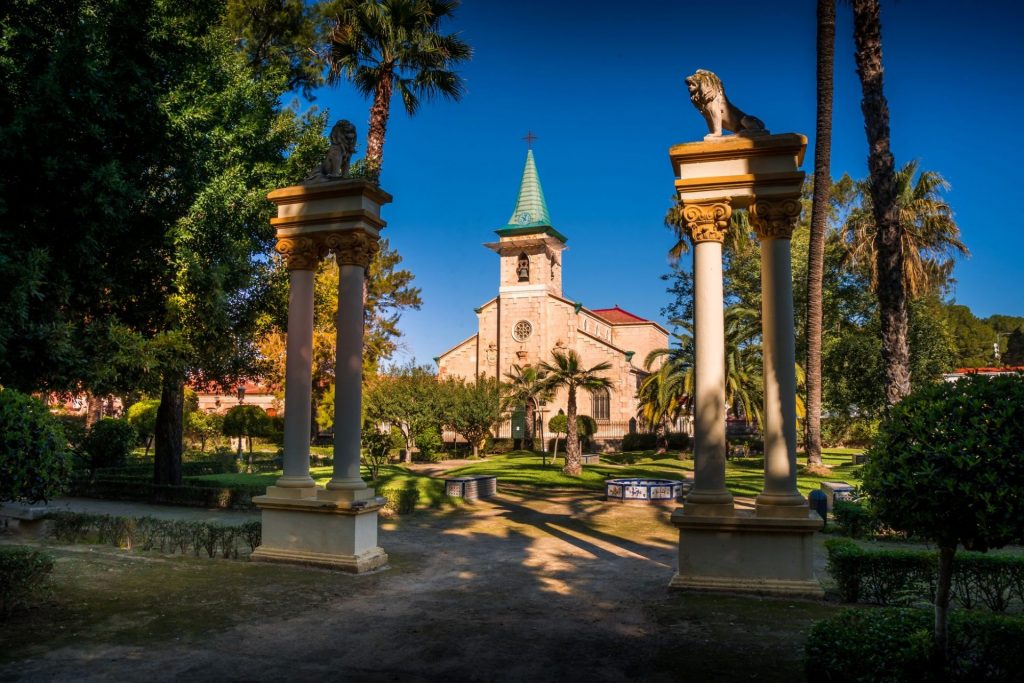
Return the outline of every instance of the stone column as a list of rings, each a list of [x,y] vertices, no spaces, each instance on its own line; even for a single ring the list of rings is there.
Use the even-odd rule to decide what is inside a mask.
[[[334,474],[327,486],[328,490],[353,491],[368,489],[360,474],[361,423],[364,286],[367,268],[378,248],[377,238],[361,231],[331,234],[327,239],[327,244],[335,253],[339,270],[339,291],[337,325],[335,408],[334,417]]]
[[[726,446],[724,308],[722,264],[722,246],[731,214],[730,199],[710,202],[684,205],[683,215],[694,244],[694,284],[695,404],[694,454],[695,468],[694,485],[685,502],[685,513],[703,515],[730,515],[734,512],[732,495],[725,487]]]
[[[294,497],[315,497],[315,483],[309,473],[309,450],[311,426],[312,357],[314,304],[314,279],[318,258],[317,247],[311,237],[290,237],[278,239],[276,250],[285,256],[290,279],[289,290],[287,344],[286,349],[283,475],[276,482],[272,494]]]
[[[764,376],[764,489],[757,499],[758,516],[807,517],[808,504],[798,490],[796,483],[796,388],[794,325],[790,239],[801,210],[799,199],[757,200],[750,207],[750,219],[761,240],[762,311]]]

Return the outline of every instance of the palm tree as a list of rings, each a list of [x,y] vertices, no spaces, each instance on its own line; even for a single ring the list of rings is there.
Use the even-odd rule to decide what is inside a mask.
[[[532,450],[536,426],[535,419],[537,413],[540,409],[540,403],[552,399],[553,392],[547,383],[547,373],[532,366],[521,367],[513,364],[511,371],[505,374],[504,392],[505,398],[509,405],[517,407],[524,406],[526,415],[526,436],[527,448]]]
[[[690,368],[689,355],[681,346],[668,349],[654,349],[645,360],[645,368],[649,370],[654,366],[660,356],[665,356],[665,361],[645,378],[639,387],[637,396],[639,405],[638,418],[641,425],[646,429],[654,430],[656,437],[656,447],[659,454],[667,452],[669,426],[690,410],[690,398],[693,394],[693,374],[685,371]]]
[[[567,424],[567,437],[564,473],[571,476],[578,476],[581,472],[580,446],[578,439],[577,414],[577,390],[582,389],[591,394],[611,388],[613,382],[600,374],[610,369],[611,363],[602,362],[588,369],[582,368],[580,356],[572,349],[565,351],[554,349],[552,353],[553,363],[543,361],[540,365],[540,370],[548,374],[547,385],[553,391],[565,386],[568,393],[566,412]]]
[[[874,222],[877,227],[874,242],[877,285],[881,323],[882,356],[885,369],[885,389],[887,404],[894,405],[910,392],[910,373],[907,300],[904,282],[904,260],[899,217],[896,204],[896,189],[894,159],[890,146],[889,110],[883,90],[883,76],[880,7],[880,0],[853,0],[853,7],[857,70],[862,88],[862,107],[868,144],[869,191],[871,196]]]
[[[939,173],[932,171],[919,171],[918,161],[910,161],[895,174],[896,196],[896,209],[899,219],[901,248],[903,252],[903,267],[902,280],[905,291],[915,299],[926,293],[938,291],[948,280],[956,256],[969,256],[969,251],[960,239],[960,230],[954,219],[951,207],[940,194],[950,185]],[[848,258],[871,273],[872,287],[878,290],[880,279],[877,267],[876,234],[869,184],[863,181],[856,185],[862,199],[860,207],[851,212],[844,226],[842,235],[846,245]]]
[[[823,282],[825,235],[828,216],[831,185],[830,163],[833,93],[835,23],[835,0],[819,0],[817,7],[817,91],[814,184],[809,239],[807,286],[807,352],[806,367],[807,417],[805,429],[805,446],[808,464],[821,465],[821,375]]]
[[[382,165],[384,144],[393,92],[396,88],[410,117],[419,109],[421,98],[430,100],[438,96],[455,101],[460,99],[465,90],[462,78],[452,68],[472,57],[472,48],[456,34],[439,33],[441,21],[452,18],[460,0],[339,0],[331,9],[337,14],[330,41],[328,82],[333,85],[343,78],[350,80],[364,97],[372,96],[366,151],[366,165],[371,172],[379,172]]]

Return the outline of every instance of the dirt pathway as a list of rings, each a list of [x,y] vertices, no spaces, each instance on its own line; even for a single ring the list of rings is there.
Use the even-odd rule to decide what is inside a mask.
[[[735,670],[724,659],[719,671],[704,668],[701,676],[688,675],[687,657],[699,662],[694,646],[718,648],[718,629],[736,630],[732,613],[697,616],[672,612],[681,606],[699,610],[730,601],[720,597],[683,599],[666,591],[675,559],[676,532],[667,521],[669,509],[611,505],[594,496],[534,498],[507,494],[452,511],[425,513],[381,523],[381,544],[390,554],[390,569],[358,578],[324,571],[231,562],[159,559],[176,572],[192,573],[181,589],[171,579],[153,586],[149,607],[129,603],[91,624],[76,640],[58,640],[53,647],[27,647],[0,667],[0,680],[358,680],[362,681],[735,680]],[[797,650],[780,654],[772,632],[786,632],[757,615],[760,628],[751,642],[759,661],[784,656],[791,669],[778,672],[791,680]],[[169,637],[144,637],[173,617]],[[220,604],[215,589],[196,588],[200,580],[223,586]],[[246,591],[231,594],[230,581],[246,582]],[[747,634],[730,637],[738,653]],[[761,674],[756,680],[778,680]],[[780,601],[767,602],[773,611]]]

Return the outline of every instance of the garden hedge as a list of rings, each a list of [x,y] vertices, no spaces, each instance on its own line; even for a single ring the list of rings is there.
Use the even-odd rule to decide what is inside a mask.
[[[938,574],[938,557],[936,552],[909,550],[865,550],[849,539],[829,539],[825,544],[828,554],[828,569],[835,581],[842,600],[846,602],[867,602],[882,605],[904,605],[933,600]],[[963,552],[954,559],[952,594],[955,602],[968,609],[982,605],[995,612],[1005,612],[1011,605],[1024,606],[1024,557]]]
[[[805,665],[808,680],[850,683],[957,681],[1019,681],[1024,668],[1024,619],[1002,615],[958,611],[951,614],[949,649],[946,665],[938,671],[931,660],[934,616],[930,610],[906,608],[844,609],[832,617],[816,623],[810,631],[805,644]]]
[[[53,558],[47,554],[27,547],[13,546],[0,546],[0,619],[6,619],[15,609],[28,606],[44,586],[54,566]]]

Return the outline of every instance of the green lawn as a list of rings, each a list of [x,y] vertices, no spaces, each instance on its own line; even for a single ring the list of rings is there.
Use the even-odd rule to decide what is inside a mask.
[[[370,484],[380,491],[384,489],[403,489],[413,487],[419,490],[421,503],[434,508],[448,501],[444,493],[443,481],[410,471],[405,466],[395,465],[389,465],[381,467],[379,479]],[[283,471],[250,474],[241,473],[233,474],[220,474],[196,476],[188,479],[212,482],[224,487],[257,485],[270,486],[282,475]],[[333,467],[312,467],[310,473],[317,484],[324,485],[331,479]],[[364,466],[361,470],[361,475],[369,482],[370,472]]]
[[[625,477],[680,478],[693,472],[693,459],[679,460],[676,454],[658,456],[652,451],[619,453],[603,457],[600,465],[585,465],[580,477],[572,477],[562,474],[563,459],[559,458],[556,464],[542,464],[542,456],[526,451],[518,451],[502,456],[493,456],[479,462],[449,472],[449,476],[496,475],[501,483],[525,486],[603,490],[605,479]],[[805,495],[819,487],[822,481],[842,480],[855,485],[860,483],[859,466],[852,466],[852,453],[860,452],[855,449],[826,449],[823,454],[824,463],[832,466],[832,474],[826,478],[802,474],[798,475],[798,489]],[[763,484],[763,460],[759,457],[728,460],[726,472],[726,485],[734,495],[755,496],[761,491]],[[805,460],[799,457],[798,461],[802,466]]]

